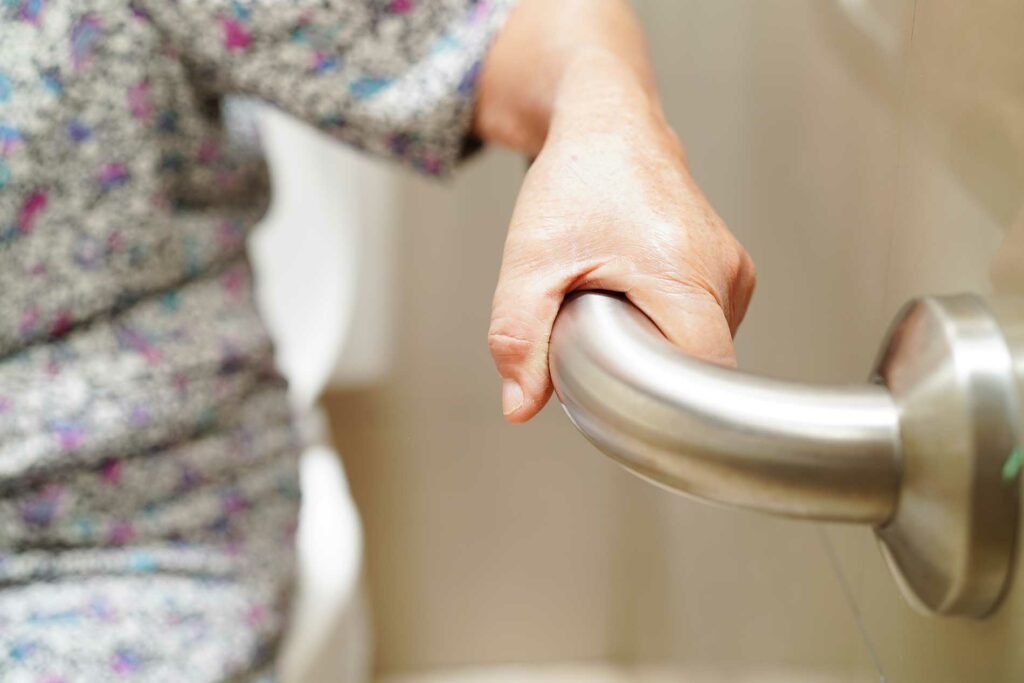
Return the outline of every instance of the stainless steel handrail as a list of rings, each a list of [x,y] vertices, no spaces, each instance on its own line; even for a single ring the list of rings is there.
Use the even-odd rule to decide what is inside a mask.
[[[602,293],[588,293],[565,304],[554,330],[550,350],[552,375],[558,395],[571,419],[590,440],[634,472],[678,491],[712,501],[794,517],[879,524],[889,518],[896,504],[899,478],[899,427],[897,409],[884,386],[818,387],[769,379],[695,360],[670,344],[648,318],[622,298]]]
[[[974,297],[927,299],[910,304],[893,327],[873,384],[831,387],[773,380],[695,360],[670,344],[651,321],[621,296],[596,291],[571,296],[564,304],[552,331],[548,360],[555,389],[569,417],[589,440],[632,472],[671,489],[700,499],[803,519],[866,523],[876,528],[891,565],[914,603],[932,612],[981,616],[997,605],[1009,575],[1017,518],[1016,478],[1010,487],[998,475],[1007,456],[1020,442],[1020,412],[1011,351],[988,307]],[[935,534],[949,534],[937,544]]]

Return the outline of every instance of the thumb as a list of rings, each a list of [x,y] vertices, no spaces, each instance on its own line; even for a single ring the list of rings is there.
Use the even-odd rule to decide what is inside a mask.
[[[537,276],[509,277],[503,269],[494,297],[488,339],[489,348],[502,380],[502,411],[508,421],[516,423],[527,421],[540,411],[548,400],[552,392],[547,359],[551,329],[562,300],[562,288],[546,288],[536,285]]]

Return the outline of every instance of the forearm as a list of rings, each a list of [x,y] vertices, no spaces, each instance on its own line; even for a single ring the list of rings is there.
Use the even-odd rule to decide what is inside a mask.
[[[486,141],[535,155],[539,152],[556,118],[574,125],[599,126],[615,116],[661,116],[643,35],[627,0],[522,0],[498,35],[484,62],[474,123],[475,132]]]

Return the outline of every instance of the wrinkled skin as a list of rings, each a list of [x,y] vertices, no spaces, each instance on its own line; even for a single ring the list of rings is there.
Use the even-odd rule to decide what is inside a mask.
[[[627,55],[589,43],[565,58],[548,112],[534,110],[535,135],[505,122],[519,148],[532,152],[530,140],[539,141],[539,151],[523,182],[508,231],[487,341],[501,377],[503,414],[512,422],[526,422],[544,406],[552,392],[547,359],[550,331],[563,298],[573,290],[600,289],[621,292],[647,315],[673,343],[695,356],[724,365],[736,364],[732,338],[744,315],[753,292],[755,277],[752,261],[715,212],[690,175],[681,144],[664,119],[643,58],[635,54],[638,39],[617,37],[613,42],[627,45]],[[611,13],[628,11],[621,2],[602,3]],[[509,22],[529,20],[529,0],[522,16],[514,13]]]

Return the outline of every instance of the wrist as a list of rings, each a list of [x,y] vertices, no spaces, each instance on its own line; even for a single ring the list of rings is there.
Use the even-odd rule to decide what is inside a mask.
[[[622,0],[561,0],[553,6],[544,0],[522,0],[495,39],[484,63],[479,82],[478,100],[474,114],[474,132],[485,141],[537,155],[556,120],[589,119],[599,112],[604,120],[619,112],[653,109],[660,111],[641,33],[626,2]],[[601,106],[612,110],[601,112]]]
[[[632,67],[617,55],[603,48],[585,46],[566,58],[556,74],[551,74],[541,83],[515,88],[498,88],[497,84],[484,78],[474,120],[475,132],[485,141],[521,151],[533,156],[539,152],[552,129],[585,131],[618,128],[635,119],[663,119],[658,99],[652,87],[638,76]]]
[[[592,134],[615,133],[621,134],[639,128],[648,128],[653,124],[662,125],[664,121],[659,100],[653,86],[642,78],[631,65],[615,53],[602,48],[589,47],[580,50],[567,64],[557,89],[552,99],[548,130],[559,135],[584,136]]]

